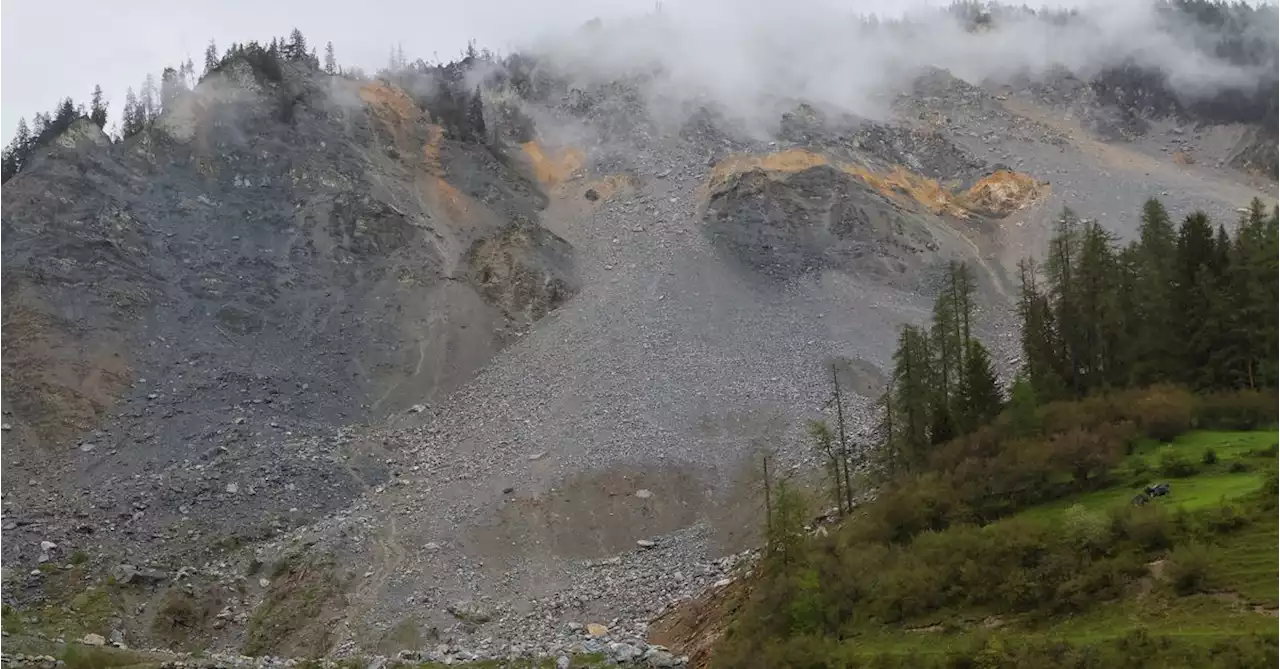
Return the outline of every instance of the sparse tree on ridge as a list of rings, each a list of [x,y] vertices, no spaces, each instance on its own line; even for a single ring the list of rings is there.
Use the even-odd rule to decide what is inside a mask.
[[[219,61],[218,57],[218,53],[215,41],[211,39],[205,50],[204,65],[204,74],[206,75],[217,67]]]
[[[107,121],[107,104],[104,99],[102,90],[100,85],[95,85],[91,100],[90,117],[93,122],[100,128],[104,129]]]
[[[143,84],[139,97],[139,102],[142,112],[142,116],[144,120],[144,125],[154,120],[159,115],[159,92],[156,87],[154,75],[148,74]]]
[[[337,69],[333,43],[330,41],[326,43],[324,58],[324,71],[328,74],[336,74],[336,69]]]

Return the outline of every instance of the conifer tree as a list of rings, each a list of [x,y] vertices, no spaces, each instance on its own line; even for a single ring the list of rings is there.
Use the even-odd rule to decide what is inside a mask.
[[[203,74],[207,75],[219,65],[218,53],[215,41],[211,39],[205,50],[204,61],[204,70]]]
[[[1138,241],[1133,247],[1133,288],[1132,311],[1134,354],[1132,360],[1134,382],[1141,385],[1176,380],[1180,346],[1177,334],[1177,320],[1174,302],[1175,281],[1174,270],[1177,236],[1174,226],[1163,205],[1155,197],[1144,202]]]
[[[107,104],[103,98],[103,93],[100,85],[95,85],[91,100],[90,119],[100,128],[105,128],[107,120]]]
[[[894,363],[892,411],[896,425],[892,438],[895,443],[891,450],[898,454],[899,462],[895,463],[895,467],[913,469],[924,461],[931,442],[931,429],[934,418],[931,399],[935,396],[930,387],[932,381],[930,344],[924,331],[914,326],[904,326],[900,332],[898,348],[893,357]]]
[[[337,69],[333,43],[330,41],[326,43],[324,58],[324,71],[330,75],[335,74]]]
[[[155,120],[159,113],[159,92],[157,89],[153,75],[148,74],[144,81],[143,85],[139,94],[139,103],[142,114],[144,126]]]
[[[957,413],[959,426],[963,433],[969,433],[990,422],[1000,413],[1003,401],[998,379],[989,354],[983,345],[977,340],[971,338],[966,343],[965,368],[957,401],[958,409]]]

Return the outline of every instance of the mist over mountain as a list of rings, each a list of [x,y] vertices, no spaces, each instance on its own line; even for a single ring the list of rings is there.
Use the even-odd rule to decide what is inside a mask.
[[[761,464],[803,486],[827,470],[810,421],[838,417],[863,477],[873,473],[887,392],[894,387],[905,325],[924,329],[965,266],[965,343],[999,406],[1008,383],[1030,366],[1022,329],[1028,258],[1041,257],[1067,220],[1089,226],[1108,245],[1142,238],[1142,203],[1155,197],[1177,221],[1193,217],[1219,247],[1246,256],[1227,228],[1276,204],[1277,8],[1193,0],[1040,10],[963,2],[879,18],[815,0],[747,4],[716,1],[623,16],[583,17],[571,31],[530,30],[503,54],[476,45],[447,63],[392,47],[386,68],[357,69],[318,34],[208,46],[204,55],[148,76],[117,105],[69,98],[21,125],[3,155],[3,350],[5,602],[23,622],[22,642],[87,638],[176,652],[227,651],[217,667],[337,657],[429,662],[604,656],[622,666],[680,666],[679,655],[655,645],[650,622],[675,602],[716,592],[753,562],[761,537]]]

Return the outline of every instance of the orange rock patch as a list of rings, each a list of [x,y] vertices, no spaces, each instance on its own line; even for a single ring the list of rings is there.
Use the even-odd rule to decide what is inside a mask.
[[[934,179],[913,172],[901,166],[895,166],[887,172],[879,172],[858,164],[833,162],[823,155],[802,149],[791,149],[777,153],[760,155],[732,155],[715,164],[706,188],[709,192],[722,188],[733,176],[752,170],[781,173],[793,173],[820,166],[831,165],[859,179],[887,197],[906,205],[920,205],[937,215],[966,219],[975,214],[997,218],[1004,217],[1037,201],[1048,193],[1048,185],[1037,181],[1029,175],[1008,170],[998,170],[980,180],[968,190],[958,193]]]
[[[546,150],[536,141],[523,143],[522,148],[530,162],[537,180],[544,186],[550,189],[560,186],[585,164],[585,157],[582,151],[571,147],[552,153]]]

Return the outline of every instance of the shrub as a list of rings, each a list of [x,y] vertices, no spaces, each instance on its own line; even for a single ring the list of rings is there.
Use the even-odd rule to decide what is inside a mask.
[[[1208,554],[1200,545],[1190,544],[1178,548],[1173,552],[1167,565],[1165,572],[1174,591],[1180,595],[1188,595],[1205,591],[1208,587],[1210,560]]]
[[[1135,482],[1143,482],[1152,469],[1146,459],[1140,456],[1134,456],[1127,459],[1125,463],[1125,468],[1128,472]]]
[[[1241,513],[1232,505],[1225,504],[1207,511],[1204,516],[1204,526],[1213,533],[1227,533],[1243,527],[1249,523],[1249,518]]]
[[[1259,504],[1262,509],[1270,510],[1274,510],[1280,501],[1280,479],[1275,471],[1271,471],[1266,478],[1258,495]]]
[[[1162,450],[1160,458],[1160,471],[1165,476],[1177,478],[1190,476],[1195,474],[1197,470],[1194,464],[1185,455],[1175,448],[1167,447]]]
[[[1269,457],[1273,458],[1277,457],[1277,453],[1280,448],[1280,444],[1273,443],[1270,447],[1255,450],[1250,454],[1256,457]]]
[[[1064,514],[1063,521],[1063,528],[1066,539],[1077,547],[1097,550],[1105,547],[1110,541],[1110,531],[1108,518],[1102,513],[1090,511],[1078,503],[1068,508]]]
[[[1117,507],[1112,510],[1111,523],[1112,534],[1118,540],[1125,540],[1133,543],[1142,549],[1148,551],[1169,549],[1172,545],[1176,530],[1173,521],[1163,507],[1158,505],[1148,505],[1140,507],[1130,506]]]
[[[1247,463],[1242,461],[1232,461],[1228,467],[1228,471],[1232,473],[1242,473],[1252,471],[1253,467]]]
[[[1185,390],[1171,387],[1158,387],[1151,389],[1135,403],[1134,407],[1139,425],[1143,432],[1152,438],[1165,442],[1170,442],[1178,436],[1185,433],[1191,429],[1195,410],[1194,398]]]
[[[1202,456],[1201,463],[1207,466],[1211,466],[1217,463],[1218,459],[1215,451],[1211,448],[1207,448]]]
[[[1201,397],[1196,410],[1196,424],[1204,429],[1239,430],[1253,430],[1273,424],[1277,421],[1277,395],[1273,392],[1245,391],[1209,394]]]

